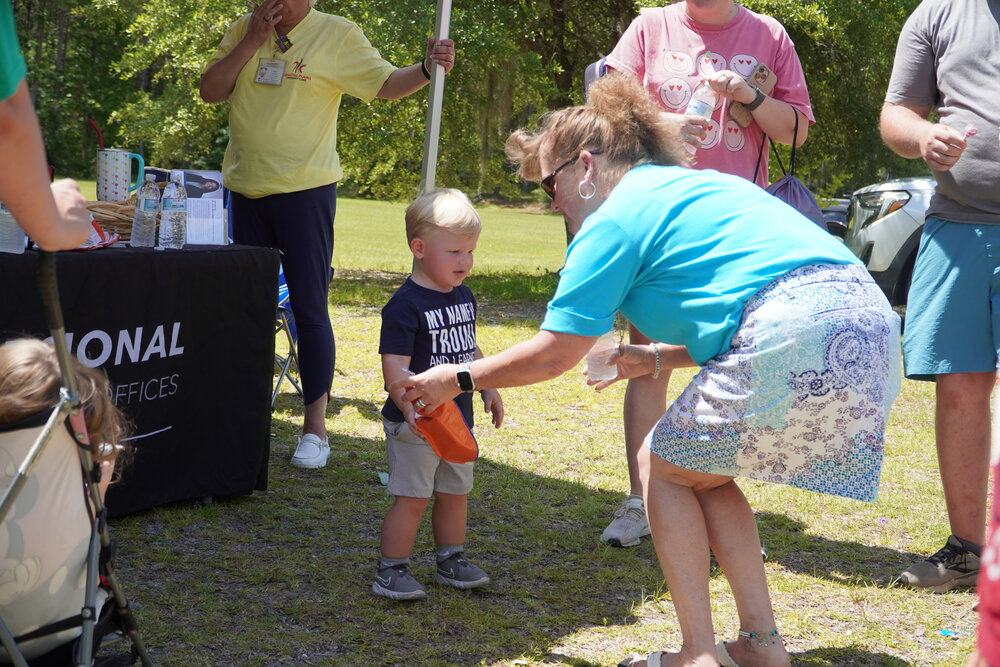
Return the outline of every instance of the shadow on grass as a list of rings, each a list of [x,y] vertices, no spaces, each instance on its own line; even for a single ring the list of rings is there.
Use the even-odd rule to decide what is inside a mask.
[[[366,420],[381,423],[381,416],[380,411],[383,405],[369,400],[350,398],[339,396],[332,396],[329,401],[326,416],[335,418],[345,410],[352,407]],[[297,393],[291,391],[279,393],[275,405],[277,411],[292,411],[296,418],[292,421],[287,421],[274,416],[272,420],[272,432],[275,424],[283,424],[293,431],[298,431],[301,427],[302,399]]]
[[[848,665],[855,667],[905,667],[912,664],[906,661],[884,653],[874,653],[862,649],[850,648],[821,648],[792,654],[792,665],[841,667]]]
[[[489,573],[493,583],[479,590],[460,591],[434,584],[433,542],[427,512],[422,523],[411,562],[412,572],[428,588],[428,599],[404,604],[375,596],[370,591],[378,555],[381,522],[392,501],[377,477],[385,469],[384,440],[331,434],[331,460],[324,470],[299,470],[287,465],[288,447],[298,429],[297,418],[274,417],[272,429],[281,445],[271,446],[269,492],[218,500],[213,505],[176,504],[115,521],[120,568],[154,659],[162,665],[235,666],[384,664],[469,665],[520,660],[591,667],[598,663],[567,654],[566,642],[580,632],[605,627],[603,653],[621,658],[632,651],[626,631],[615,628],[636,622],[634,608],[662,594],[662,579],[650,540],[631,550],[600,546],[597,537],[622,496],[561,479],[546,478],[484,457],[477,463],[476,486],[469,499],[467,555]],[[772,561],[796,571],[837,581],[886,581],[914,557],[887,549],[807,535],[805,524],[778,513],[762,512],[757,518]],[[794,665],[905,665],[892,656],[852,647],[814,649],[793,655]],[[354,404],[366,418],[378,416],[372,402],[339,400],[339,408]],[[673,610],[663,601],[668,626]]]
[[[371,401],[359,399],[355,399],[333,396],[328,403],[327,412],[327,417],[336,417],[347,408],[354,407],[363,418],[369,421],[381,423],[381,416],[380,411],[383,404],[377,404]]]
[[[661,589],[662,581],[650,541],[628,551],[600,545],[597,539],[620,495],[562,480],[543,477],[484,458],[477,463],[476,486],[469,499],[467,555],[489,573],[493,583],[479,590],[461,591],[434,584],[433,542],[427,512],[420,529],[410,568],[429,591],[427,600],[404,604],[372,595],[371,587],[378,555],[381,521],[391,502],[376,473],[385,469],[383,440],[331,435],[331,460],[325,469],[308,471],[289,467],[284,446],[271,448],[269,492],[217,501],[206,507],[190,504],[160,508],[116,521],[120,569],[128,574],[129,591],[140,610],[138,617],[155,658],[161,664],[208,665],[367,664],[468,665],[527,657],[585,667],[593,663],[559,656],[561,640],[586,628],[634,623],[633,609]],[[277,435],[295,431],[293,422],[276,418],[271,428]]]
[[[890,587],[901,571],[926,556],[887,548],[867,545],[854,542],[833,540],[820,536],[808,534],[806,524],[782,514],[758,510],[756,514],[761,538],[767,550],[769,560],[776,562],[793,571],[842,583],[863,583]]]

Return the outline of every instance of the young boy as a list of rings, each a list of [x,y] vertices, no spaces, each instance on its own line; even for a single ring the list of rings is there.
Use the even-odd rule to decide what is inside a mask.
[[[470,201],[458,190],[442,189],[421,196],[412,202],[405,214],[407,240],[414,259],[411,275],[383,308],[379,352],[386,387],[410,373],[418,373],[440,363],[464,364],[483,356],[475,341],[476,302],[469,288],[462,284],[473,266],[473,254],[482,225]],[[489,583],[488,575],[464,558],[468,495],[473,483],[473,463],[457,464],[442,460],[416,432],[417,415],[411,403],[402,400],[403,388],[390,392],[382,412],[389,460],[388,490],[396,499],[384,519],[381,536],[381,557],[372,591],[398,601],[425,598],[427,592],[408,570],[409,559],[424,510],[433,494],[432,524],[437,562],[437,582],[465,590]],[[493,427],[500,428],[504,412],[500,394],[493,389],[480,392],[486,412],[491,413]],[[469,427],[473,425],[472,393],[464,393],[455,399]]]

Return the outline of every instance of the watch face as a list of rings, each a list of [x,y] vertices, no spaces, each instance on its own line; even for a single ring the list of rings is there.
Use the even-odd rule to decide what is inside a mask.
[[[464,369],[457,371],[457,379],[459,386],[462,391],[473,391],[475,386],[472,376],[471,371],[467,369]]]

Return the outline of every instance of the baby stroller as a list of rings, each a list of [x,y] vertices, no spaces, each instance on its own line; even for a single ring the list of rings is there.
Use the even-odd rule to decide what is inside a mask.
[[[60,401],[49,410],[0,427],[0,606],[0,665],[82,667],[109,663],[106,659],[95,660],[95,653],[104,645],[128,639],[132,645],[127,664],[152,665],[112,564],[114,546],[108,533],[107,514],[98,486],[100,469],[93,460],[85,421],[66,342],[56,282],[54,253],[39,253],[39,282],[62,378]],[[119,657],[112,664],[123,664]]]

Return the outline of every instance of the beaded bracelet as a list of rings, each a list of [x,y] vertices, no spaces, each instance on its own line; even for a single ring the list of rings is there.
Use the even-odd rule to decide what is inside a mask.
[[[652,379],[658,379],[661,369],[661,358],[659,349],[657,343],[649,343],[654,353],[655,357],[655,366],[654,371],[651,376]]]

